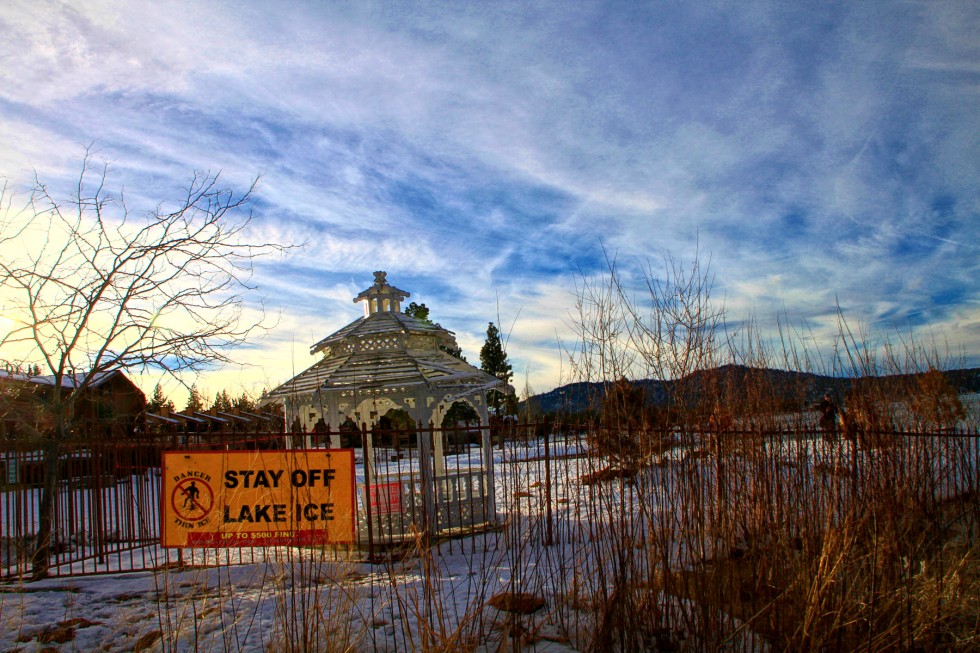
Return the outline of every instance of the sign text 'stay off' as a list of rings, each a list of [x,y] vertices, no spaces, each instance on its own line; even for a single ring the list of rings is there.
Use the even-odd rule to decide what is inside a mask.
[[[165,452],[163,458],[162,511],[162,544],[166,547],[218,546],[222,547],[330,544],[351,543],[355,536],[355,478],[353,449],[323,450],[224,452]]]

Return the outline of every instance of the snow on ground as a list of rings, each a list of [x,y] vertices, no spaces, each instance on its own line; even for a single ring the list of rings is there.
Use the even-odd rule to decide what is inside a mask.
[[[702,483],[714,483],[714,464],[706,464],[696,441],[668,452],[634,484],[584,485],[579,479],[602,466],[579,439],[556,439],[549,443],[549,461],[545,464],[543,440],[507,444],[506,450],[493,449],[497,505],[504,528],[442,543],[427,555],[413,555],[379,564],[353,561],[342,552],[270,547],[244,563],[208,567],[172,567],[173,554],[151,546],[145,552],[159,570],[57,579],[0,585],[0,651],[224,651],[325,650],[332,644],[354,642],[358,650],[417,650],[435,642],[451,651],[478,640],[478,650],[496,650],[504,639],[524,641],[523,651],[573,651],[595,627],[594,612],[569,593],[577,575],[603,566],[605,519],[588,518],[628,510],[638,488],[649,490],[647,514],[630,527],[643,528],[672,520],[669,488],[697,474]],[[789,438],[770,445],[785,479],[823,464],[830,471],[863,459],[867,452],[852,450],[848,444]],[[488,605],[492,596],[504,592],[527,592],[544,599],[545,608],[526,616],[515,616]],[[711,554],[708,542],[694,543],[679,542],[670,555],[678,568]],[[726,616],[737,635],[730,643],[730,650],[765,650],[764,642]],[[475,467],[482,463],[479,447],[446,459],[447,470]],[[680,599],[662,599],[678,615],[677,623],[696,623],[698,611]],[[413,460],[401,461],[387,472],[405,472],[415,468]],[[233,552],[211,550],[209,563]],[[596,588],[599,581],[588,577],[581,582]],[[936,459],[938,473],[947,461]],[[202,562],[187,555],[185,563]]]
[[[187,650],[260,652],[285,649],[284,642],[300,642],[305,635],[327,651],[329,642],[356,642],[356,650],[377,651],[416,650],[422,646],[425,629],[436,628],[431,640],[449,643],[447,650],[460,649],[479,634],[484,643],[476,650],[497,650],[503,637],[519,622],[520,633],[534,633],[533,641],[524,640],[523,650],[555,653],[578,650],[553,620],[555,603],[565,600],[560,595],[544,592],[546,608],[531,616],[516,618],[486,604],[493,594],[503,590],[520,590],[523,582],[538,591],[549,584],[540,580],[558,573],[547,560],[537,560],[538,569],[530,569],[507,556],[498,534],[482,534],[450,546],[444,543],[433,557],[383,565],[317,560],[295,550],[283,553],[281,561],[202,569],[170,570],[40,581],[13,588],[0,595],[0,649],[7,651],[80,651]],[[765,650],[764,644],[745,631],[732,650]],[[319,631],[300,623],[291,632],[286,614],[321,620]],[[596,625],[586,611],[570,629],[591,632]],[[569,557],[559,549],[549,561],[556,568]],[[674,600],[675,608],[695,612],[681,600]],[[299,646],[293,650],[321,650]]]
[[[449,549],[424,562],[438,567],[436,587],[424,580],[419,559],[388,565],[357,564],[316,558],[296,550],[281,553],[281,561],[204,569],[170,570],[40,581],[6,589],[0,596],[0,649],[7,651],[133,651],[141,641],[147,650],[173,650],[264,651],[281,648],[283,640],[299,639],[310,626],[301,624],[290,634],[286,613],[320,617],[324,623],[315,638],[357,641],[359,650],[404,650],[408,641],[421,642],[422,624],[440,620],[431,617],[437,611],[447,630],[457,629],[456,618],[473,613],[480,620],[463,628],[502,628],[508,615],[488,606],[481,609],[493,592],[508,585],[510,571],[505,562],[489,568],[485,561],[492,559],[496,536],[484,534]],[[544,639],[526,651],[569,651],[570,646]],[[170,633],[170,641],[161,641],[160,633]]]

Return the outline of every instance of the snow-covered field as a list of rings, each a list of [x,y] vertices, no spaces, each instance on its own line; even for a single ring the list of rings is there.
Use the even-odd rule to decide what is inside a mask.
[[[554,438],[545,459],[544,441],[508,442],[505,450],[493,449],[499,528],[368,564],[359,553],[279,547],[249,552],[249,559],[225,558],[228,551],[186,552],[183,566],[172,565],[174,554],[150,545],[140,552],[156,570],[9,583],[0,591],[0,649],[22,651],[168,651],[393,650],[484,650],[569,651],[594,646],[593,634],[600,628],[630,628],[629,624],[599,624],[603,605],[618,600],[616,573],[624,569],[649,583],[657,578],[657,569],[690,569],[716,558],[720,544],[710,534],[733,518],[713,511],[713,501],[758,503],[783,509],[806,502],[825,504],[818,514],[833,514],[835,504],[850,501],[854,477],[849,470],[875,474],[881,464],[872,451],[858,450],[848,443],[786,437],[744,448],[718,463],[697,436],[689,436],[634,478],[583,484],[582,478],[602,471],[609,462],[588,454],[583,440]],[[702,632],[724,633],[726,650],[767,650],[764,640],[733,616],[656,589],[654,610],[669,629],[649,636],[665,649],[714,650],[720,641],[702,639]],[[967,449],[946,448],[916,459],[919,474],[936,480],[935,491],[950,497],[977,488],[976,442]],[[446,459],[447,471],[482,465],[479,448]],[[802,529],[810,512],[801,509],[799,518],[785,517],[786,524]],[[755,534],[747,521],[739,545],[751,546]],[[394,468],[374,473],[413,471],[413,461],[403,460]],[[913,458],[926,442],[911,441],[902,448]],[[764,487],[748,482],[755,474],[769,479]],[[509,606],[499,601],[506,594],[517,599]],[[140,516],[152,524],[156,514]]]

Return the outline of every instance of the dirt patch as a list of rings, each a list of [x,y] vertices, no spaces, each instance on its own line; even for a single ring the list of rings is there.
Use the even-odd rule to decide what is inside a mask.
[[[94,626],[102,625],[102,622],[93,621],[80,617],[60,622],[59,622],[58,626],[78,628],[86,628]]]
[[[139,638],[134,646],[134,653],[140,653],[153,647],[154,644],[163,636],[159,630],[154,630],[143,635]]]
[[[152,571],[173,571],[178,572],[204,569],[208,569],[207,565],[197,564],[189,564],[176,561],[169,561],[152,568]]]
[[[101,625],[101,623],[82,618],[75,618],[58,622],[60,623],[22,634],[15,640],[21,644],[35,640],[42,644],[62,644],[74,641],[76,630],[78,629]]]
[[[583,475],[580,480],[582,485],[594,485],[603,482],[621,479],[630,479],[636,476],[637,470],[620,467],[613,467],[611,466]]]
[[[520,592],[505,592],[494,595],[488,602],[489,605],[503,612],[526,615],[534,613],[543,608],[546,604],[545,600],[539,596],[533,594]]]
[[[135,601],[141,601],[146,599],[148,594],[147,592],[133,592],[131,593],[125,593],[108,597],[105,601],[115,603],[121,603]]]

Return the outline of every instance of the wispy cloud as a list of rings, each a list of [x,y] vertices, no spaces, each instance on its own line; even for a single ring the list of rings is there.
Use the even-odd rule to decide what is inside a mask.
[[[616,2],[583,5],[418,3],[298,4],[172,5],[108,1],[91,3],[15,2],[0,17],[0,173],[23,185],[33,169],[54,185],[71,183],[72,163],[89,143],[111,162],[133,205],[147,208],[172,194],[196,170],[221,170],[224,181],[239,188],[261,175],[254,227],[259,238],[306,245],[285,260],[262,262],[254,281],[285,317],[267,347],[280,353],[285,341],[306,341],[361,314],[349,299],[370,282],[373,269],[387,269],[393,282],[425,301],[475,360],[487,321],[516,321],[509,353],[539,391],[559,382],[553,341],[573,300],[574,278],[603,268],[603,248],[633,266],[665,256],[708,256],[734,320],[753,314],[763,323],[778,313],[819,320],[837,303],[873,325],[910,319],[919,329],[970,334],[960,313],[978,296],[980,80],[980,12],[974,3],[734,4],[724,2],[645,6]]]

